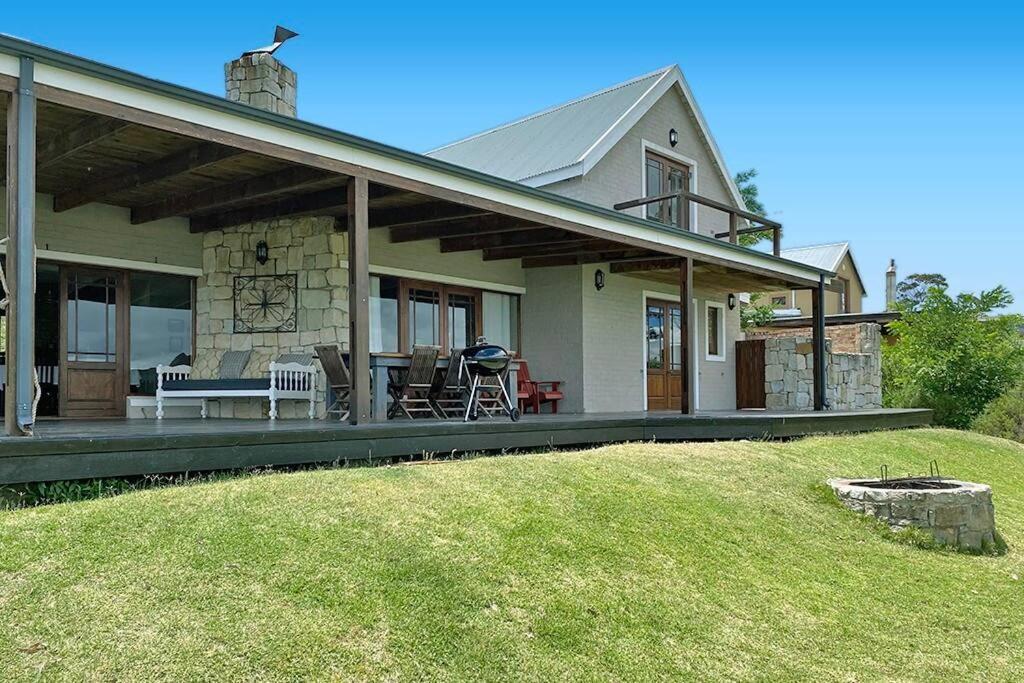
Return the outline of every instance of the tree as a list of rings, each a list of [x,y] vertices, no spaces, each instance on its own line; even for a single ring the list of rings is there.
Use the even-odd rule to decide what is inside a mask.
[[[902,318],[890,324],[890,329],[897,342],[883,347],[883,398],[886,405],[894,407],[926,407],[935,410],[935,423],[965,429],[985,407],[1019,379],[1024,371],[1024,342],[1018,331],[1024,317],[1017,315],[993,315],[994,311],[1004,308],[1014,299],[1002,285],[977,295],[965,293],[952,298],[942,286],[930,286],[918,303],[910,299],[896,304]]]
[[[749,304],[741,308],[740,315],[742,329],[747,329],[765,326],[774,319],[774,310],[772,306],[758,303],[763,296],[763,293],[751,293]]]
[[[735,174],[734,180],[746,207],[747,211],[762,216],[766,216],[766,210],[759,198],[759,190],[753,180],[758,174],[757,169],[751,168]],[[772,239],[771,231],[764,231],[739,236],[739,243],[744,246],[752,246],[763,240]]]
[[[943,291],[947,289],[948,283],[943,275],[935,273],[916,273],[908,276],[898,283],[896,287],[896,301],[914,310],[919,309],[923,302],[930,288],[937,287]]]

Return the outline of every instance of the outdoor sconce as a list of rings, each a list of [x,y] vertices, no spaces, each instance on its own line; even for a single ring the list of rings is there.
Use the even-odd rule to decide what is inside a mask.
[[[595,271],[594,280],[594,285],[596,290],[599,291],[603,289],[605,285],[605,275],[603,270],[599,269]]]
[[[730,293],[727,298],[727,301],[729,310],[734,310],[736,305],[736,296],[734,293]]]
[[[266,264],[269,258],[269,251],[267,241],[260,240],[256,245],[255,254],[256,261],[261,265]]]
[[[678,132],[674,129],[670,129],[669,134],[669,142],[671,147],[675,147],[678,142]]]

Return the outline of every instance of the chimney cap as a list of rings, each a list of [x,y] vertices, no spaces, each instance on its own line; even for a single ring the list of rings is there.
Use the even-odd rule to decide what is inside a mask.
[[[298,33],[284,27],[277,25],[275,29],[274,40],[272,44],[259,48],[243,52],[242,56],[258,54],[267,54],[271,55],[286,41],[299,35]]]

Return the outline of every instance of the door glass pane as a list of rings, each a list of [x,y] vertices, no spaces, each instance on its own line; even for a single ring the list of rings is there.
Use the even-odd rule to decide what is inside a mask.
[[[669,341],[670,363],[670,370],[676,372],[681,370],[682,348],[681,319],[681,311],[679,307],[673,306],[670,309],[670,328]]]
[[[423,345],[440,345],[440,296],[438,290],[415,288],[409,288],[409,334],[410,346]]]
[[[648,158],[646,161],[646,184],[648,196],[654,196],[663,193],[663,165],[658,159]],[[662,202],[647,204],[647,218],[653,220],[662,221],[663,209]]]
[[[116,316],[116,280],[112,276],[72,273],[68,281],[68,361],[114,362],[117,353]]]
[[[398,278],[383,276],[372,276],[370,283],[370,353],[393,353],[399,351],[399,324],[398,320],[399,282]]]
[[[660,369],[664,367],[664,315],[662,306],[648,306],[647,311],[647,369]]]
[[[483,304],[483,324],[484,334],[490,343],[494,343],[514,352],[518,351],[519,347],[518,332],[519,296],[493,292],[483,292],[482,296]]]
[[[685,176],[681,170],[676,168],[671,168],[668,175],[669,184],[667,192],[676,192],[684,189],[684,180]],[[677,198],[667,202],[668,216],[667,222],[672,225],[679,225],[678,216],[679,207],[681,202]]]
[[[461,349],[473,345],[477,337],[476,322],[476,297],[472,295],[463,293],[448,293],[448,347]]]
[[[169,365],[181,354],[191,357],[193,332],[192,295],[192,279],[180,276],[146,273],[137,273],[132,275],[130,283],[131,295],[130,324],[130,382],[133,391],[147,393],[155,392],[155,369],[157,365]]]

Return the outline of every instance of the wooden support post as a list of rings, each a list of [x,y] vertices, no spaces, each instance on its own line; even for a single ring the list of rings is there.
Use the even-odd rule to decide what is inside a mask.
[[[821,411],[828,407],[826,374],[825,322],[824,313],[825,291],[824,276],[819,279],[819,285],[811,291],[812,309],[812,336],[813,358],[813,405],[815,411]]]
[[[729,241],[733,244],[738,244],[738,232],[737,234],[739,217],[735,213],[731,212],[729,214]]]
[[[781,228],[777,227],[772,228],[773,248],[773,255],[777,257],[781,255]]]
[[[682,391],[681,412],[686,415],[694,415],[696,411],[697,398],[696,393],[696,375],[697,369],[693,367],[696,354],[697,342],[697,325],[694,319],[692,307],[693,287],[693,263],[691,258],[681,258],[679,262],[680,318],[681,351]]]
[[[679,194],[678,219],[679,226],[682,230],[687,232],[691,231],[690,208],[691,205],[688,192],[684,190]],[[684,183],[689,183],[689,175],[684,176]]]
[[[32,408],[34,393],[35,270],[34,266],[35,252],[36,104],[33,60],[21,57],[18,82],[9,102],[7,122],[7,163],[6,186],[8,236],[6,270],[8,304],[7,308],[5,430],[11,436],[31,436],[33,424]]]
[[[369,422],[371,418],[369,327],[369,258],[368,235],[369,218],[368,205],[369,196],[368,181],[365,177],[353,177],[349,180],[347,197],[349,262],[349,319],[350,323],[349,352],[352,389],[350,412],[350,423],[355,425]]]

